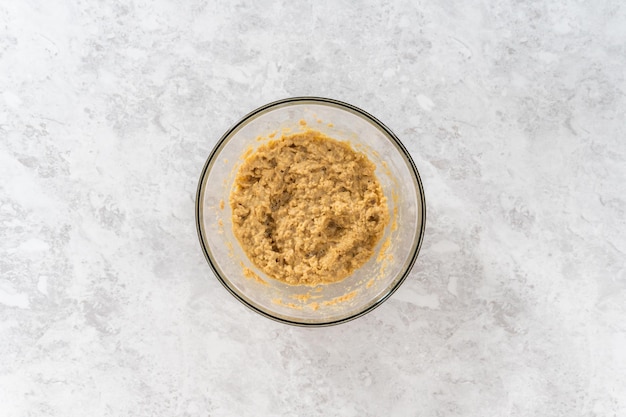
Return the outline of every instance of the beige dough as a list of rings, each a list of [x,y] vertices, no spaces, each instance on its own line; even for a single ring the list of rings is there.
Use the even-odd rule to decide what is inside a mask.
[[[375,166],[364,154],[356,152],[348,144],[328,137],[317,131],[310,130],[273,140],[261,146],[245,160],[239,170],[230,198],[234,233],[250,260],[270,277],[291,284],[313,285],[340,281],[364,264],[371,256],[389,221],[387,202],[375,173]]]

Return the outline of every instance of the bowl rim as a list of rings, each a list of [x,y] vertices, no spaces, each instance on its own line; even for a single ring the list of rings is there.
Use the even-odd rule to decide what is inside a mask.
[[[426,213],[426,205],[424,189],[419,173],[411,155],[401,141],[388,127],[375,117],[360,108],[345,102],[329,98],[314,96],[296,96],[273,101],[255,109],[244,116],[235,123],[222,135],[213,148],[206,160],[201,172],[198,183],[195,202],[195,212],[196,228],[201,248],[210,267],[216,277],[226,290],[248,308],[263,316],[278,322],[301,327],[326,327],[351,321],[372,311],[383,303],[393,295],[407,278],[413,268],[422,245],[425,233]],[[229,280],[222,276],[221,272],[214,263],[203,234],[201,223],[201,198],[203,194],[203,186],[209,167],[224,144],[232,134],[256,116],[277,107],[284,107],[289,104],[301,104],[309,103],[330,105],[353,113],[365,119],[384,132],[388,138],[392,140],[403,155],[408,164],[417,186],[417,190],[422,209],[419,210],[420,226],[417,235],[417,244],[400,278],[387,291],[380,299],[363,309],[344,318],[319,322],[307,322],[291,320],[273,315],[250,302],[229,285]]]

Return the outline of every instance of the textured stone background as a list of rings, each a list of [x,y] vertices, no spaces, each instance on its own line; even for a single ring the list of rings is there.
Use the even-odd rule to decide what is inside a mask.
[[[441,2],[259,1],[30,1],[2,1],[0,12],[0,416],[382,416],[626,416],[626,97],[626,7],[622,1],[515,1]],[[198,246],[192,201],[201,167],[219,136],[245,113],[269,101],[294,95],[320,95],[350,102],[376,115],[396,132],[412,153],[424,181],[428,206],[427,234],[419,260],[405,285],[384,305],[361,319],[334,328],[310,329],[287,327],[254,314],[231,297],[214,278]]]

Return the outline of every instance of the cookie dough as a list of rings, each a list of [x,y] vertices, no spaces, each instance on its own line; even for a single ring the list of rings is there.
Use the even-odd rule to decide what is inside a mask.
[[[364,154],[354,151],[349,144],[332,139],[317,131],[310,130],[285,136],[262,145],[244,160],[238,172],[230,197],[234,233],[250,260],[270,277],[291,284],[315,285],[340,281],[364,264],[373,254],[376,244],[380,240],[389,221],[387,202],[375,173],[376,167]]]

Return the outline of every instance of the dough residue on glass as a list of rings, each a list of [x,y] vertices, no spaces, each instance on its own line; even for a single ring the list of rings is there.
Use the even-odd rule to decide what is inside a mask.
[[[340,281],[364,264],[373,255],[376,244],[380,240],[389,221],[387,202],[375,173],[376,167],[364,154],[354,151],[348,143],[338,141],[312,129],[301,133],[287,134],[263,144],[255,151],[247,155],[238,172],[230,197],[233,231],[249,259],[269,277],[291,284],[315,285]]]

